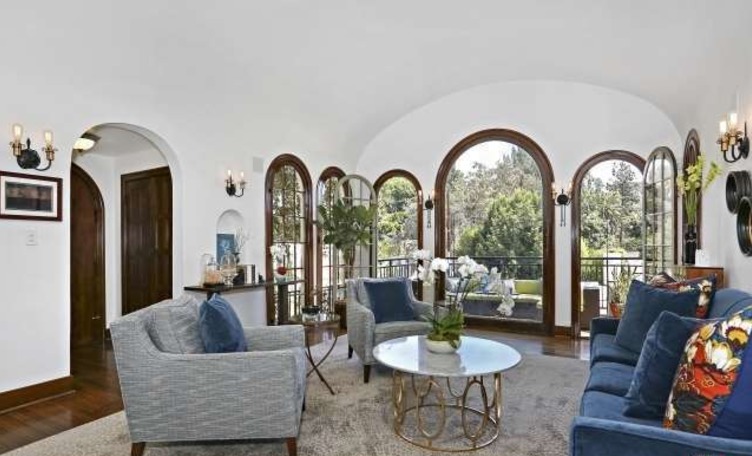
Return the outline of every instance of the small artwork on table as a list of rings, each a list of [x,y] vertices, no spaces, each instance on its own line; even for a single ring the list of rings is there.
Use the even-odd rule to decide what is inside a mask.
[[[235,250],[235,238],[234,234],[218,233],[216,240],[216,257],[217,263],[221,263],[222,257],[226,254],[234,254]]]
[[[0,218],[13,219],[62,221],[62,179],[56,178],[0,171]]]

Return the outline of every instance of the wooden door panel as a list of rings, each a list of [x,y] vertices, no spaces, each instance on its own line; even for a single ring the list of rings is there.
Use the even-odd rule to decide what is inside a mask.
[[[80,167],[73,165],[71,173],[71,347],[103,342],[104,335],[105,315],[105,289],[104,242],[104,207],[102,197],[95,183]]]
[[[165,299],[170,298],[172,294],[172,184],[169,168],[158,169],[124,175],[121,182],[122,190],[122,271],[123,315]]]

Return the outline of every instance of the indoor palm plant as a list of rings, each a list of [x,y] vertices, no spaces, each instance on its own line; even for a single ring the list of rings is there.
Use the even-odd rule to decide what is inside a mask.
[[[356,247],[366,246],[371,242],[376,214],[376,206],[354,205],[338,200],[329,207],[322,205],[318,205],[319,217],[317,223],[324,232],[323,243],[332,245],[342,253],[345,261],[345,278],[351,278],[353,274]]]

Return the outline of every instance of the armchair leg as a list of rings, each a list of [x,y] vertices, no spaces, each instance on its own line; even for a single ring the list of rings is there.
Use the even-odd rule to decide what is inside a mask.
[[[351,359],[353,355],[353,351],[354,351],[352,346],[348,345],[348,359]]]
[[[371,365],[364,365],[364,383],[369,383]]]
[[[302,403],[302,411],[305,412],[306,410],[306,401],[305,396]]]
[[[141,456],[144,454],[145,448],[145,442],[133,442],[131,448],[131,456]]]
[[[286,444],[288,452],[288,456],[297,456],[297,438],[293,437],[291,437],[286,439]]]

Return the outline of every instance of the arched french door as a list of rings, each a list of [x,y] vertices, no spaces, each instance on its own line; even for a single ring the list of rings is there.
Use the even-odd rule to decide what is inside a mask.
[[[612,229],[615,222],[623,222],[626,218],[614,212],[629,212],[628,217],[639,216],[635,229],[641,233],[642,221],[641,181],[645,163],[643,158],[631,152],[620,150],[610,150],[593,155],[580,165],[574,176],[571,209],[571,318],[572,336],[579,337],[583,329],[589,329],[589,320],[603,313],[607,302],[607,289],[612,273],[630,262],[641,262],[641,243],[636,244],[636,254],[640,256],[633,260],[619,254],[611,255],[609,238],[616,229]],[[623,250],[623,235],[617,250]],[[634,238],[636,233],[630,233]]]
[[[335,263],[332,257],[334,250],[333,246],[325,244],[323,241],[324,234],[321,229],[316,228],[316,233],[316,281],[320,296],[321,302],[332,302],[329,297],[340,289],[344,291],[344,284],[343,280],[336,288],[334,285],[334,271]],[[342,169],[332,166],[325,169],[320,176],[317,185],[317,205],[323,205],[330,209],[336,200],[337,181],[346,175]],[[335,295],[335,302],[341,296]]]
[[[644,198],[644,273],[648,278],[658,273],[671,268],[677,263],[677,251],[678,247],[677,230],[677,200],[676,181],[677,173],[676,160],[672,151],[668,147],[662,146],[657,148],[651,153],[646,162],[643,184]]]
[[[410,255],[416,250],[423,248],[423,231],[422,190],[418,179],[410,172],[400,169],[395,169],[386,172],[379,177],[374,184],[378,199],[379,222],[378,227],[378,276],[409,276],[411,272],[411,264]]]
[[[267,287],[267,321],[271,323],[276,322],[282,324],[287,317],[298,314],[306,300],[306,295],[311,290],[313,265],[312,250],[312,184],[310,174],[301,160],[292,154],[284,154],[275,158],[268,168],[265,181],[266,239],[266,277],[271,280],[280,266],[284,266],[286,279],[292,282],[288,287],[287,302],[278,302],[277,287]],[[279,255],[271,255],[272,247],[279,251]]]
[[[439,169],[435,187],[436,228],[435,233],[435,255],[452,259],[460,255],[468,255],[490,268],[497,268],[497,280],[502,280],[515,298],[512,310],[500,308],[498,294],[487,293],[466,299],[464,309],[468,323],[497,328],[552,335],[554,331],[555,293],[555,272],[552,186],[554,175],[547,155],[535,141],[519,132],[503,129],[490,129],[475,133],[463,139],[448,152]],[[440,284],[436,294],[440,299],[453,289],[451,266],[446,283]]]

